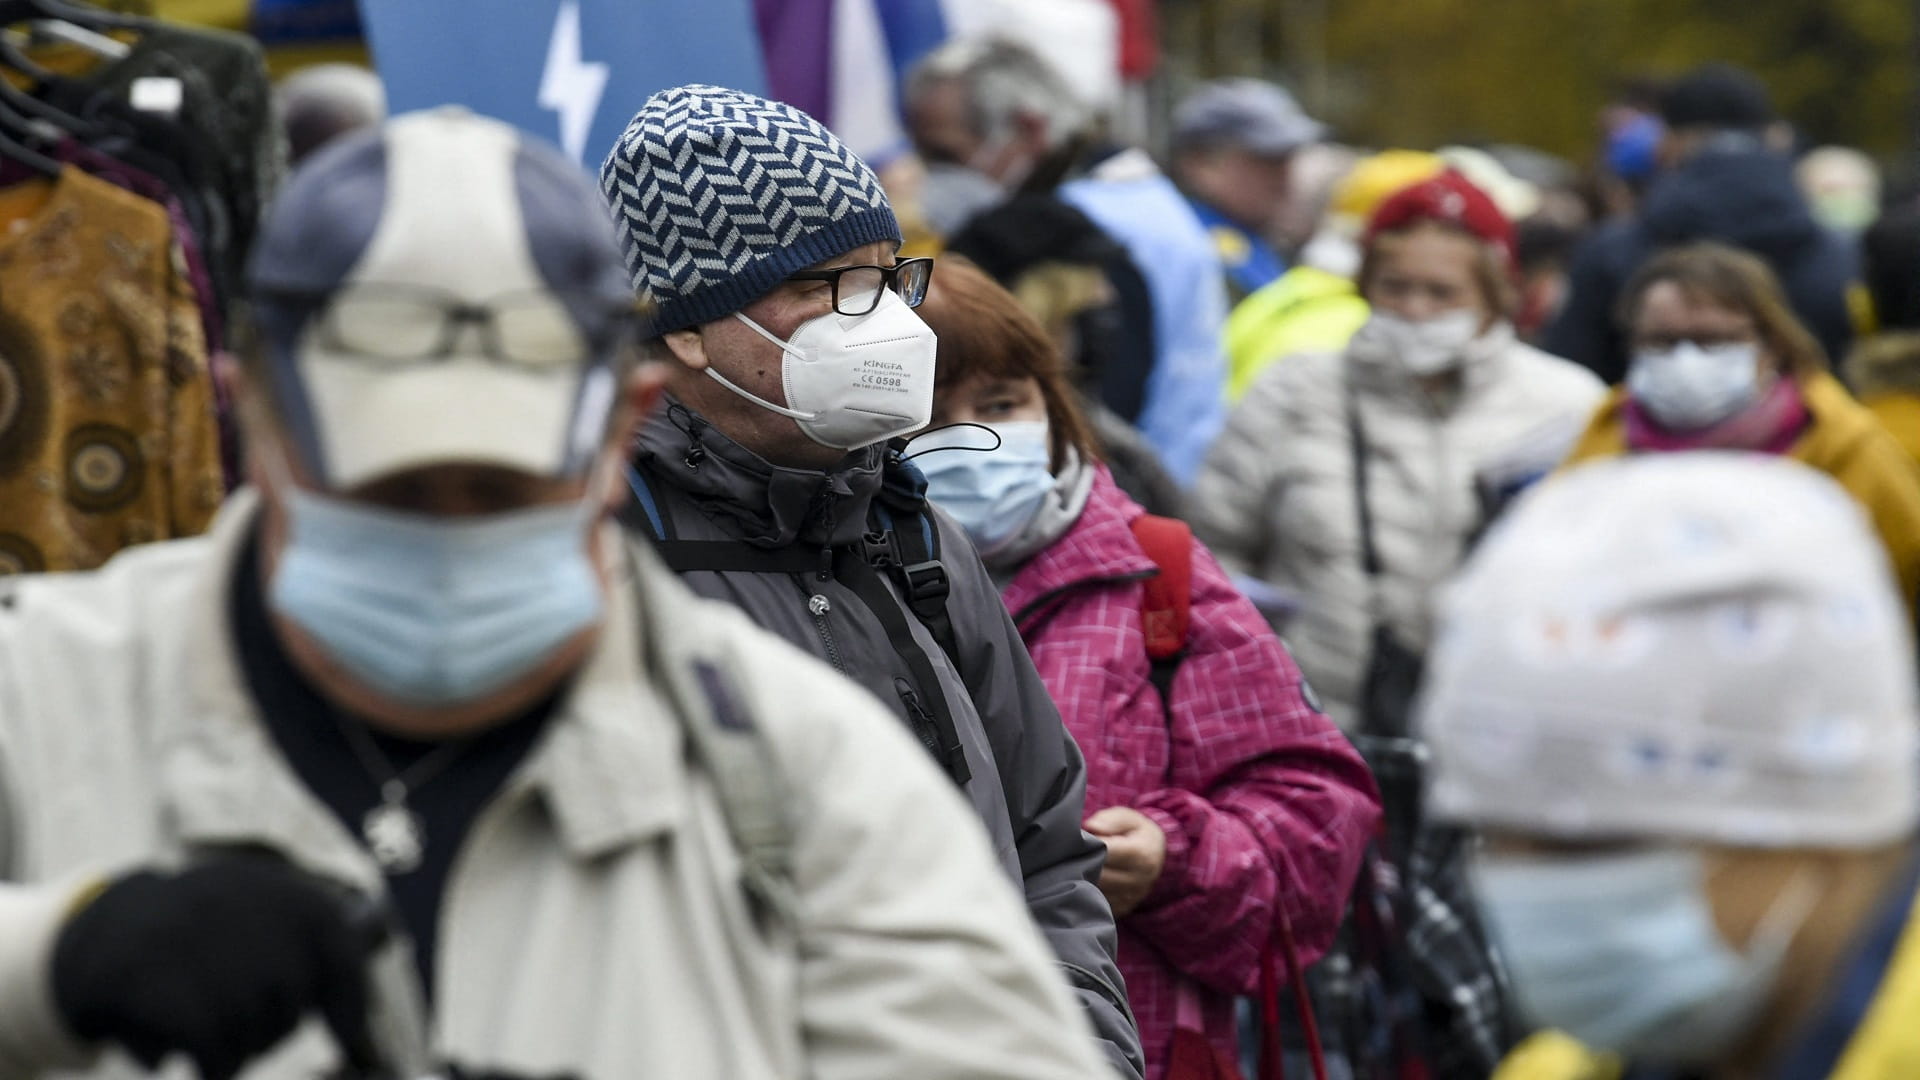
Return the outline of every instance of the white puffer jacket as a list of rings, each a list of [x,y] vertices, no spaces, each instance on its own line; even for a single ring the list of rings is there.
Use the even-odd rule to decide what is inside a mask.
[[[1485,522],[1475,476],[1516,471],[1515,455],[1537,457],[1536,472],[1552,467],[1583,428],[1605,389],[1587,370],[1519,343],[1508,325],[1498,323],[1470,346],[1457,391],[1432,396],[1392,356],[1369,349],[1362,338],[1342,353],[1292,356],[1265,372],[1236,408],[1196,484],[1192,510],[1196,529],[1229,568],[1299,592],[1303,607],[1285,628],[1289,647],[1338,724],[1351,729],[1368,651],[1371,591],[1361,558],[1345,381],[1350,376],[1365,430],[1374,538],[1383,566],[1379,602],[1382,613],[1404,644],[1423,652],[1429,638],[1429,594],[1457,568],[1469,540]]]

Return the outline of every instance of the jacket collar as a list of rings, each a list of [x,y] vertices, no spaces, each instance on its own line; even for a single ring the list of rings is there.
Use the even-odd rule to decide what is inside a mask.
[[[1131,522],[1146,512],[1119,489],[1105,465],[1096,466],[1092,492],[1080,517],[1060,539],[1034,556],[1017,572],[1005,591],[1006,607],[1017,615],[1042,598],[1090,583],[1150,577],[1157,565],[1143,552],[1132,531]]]
[[[840,465],[826,471],[775,466],[738,443],[695,412],[670,399],[667,407],[645,422],[638,439],[638,459],[652,462],[654,475],[693,497],[710,516],[725,520],[727,530],[749,543],[770,548],[802,543],[818,546],[854,544],[865,531],[870,504],[881,487],[885,446],[875,445],[850,452]]]
[[[211,532],[212,556],[203,564],[184,623],[191,666],[188,707],[163,718],[158,747],[161,794],[187,846],[263,844],[318,872],[375,892],[383,887],[377,866],[287,766],[256,710],[234,651],[228,594],[242,548],[258,517],[258,497],[245,489],[228,501]],[[541,742],[494,803],[532,797],[544,799],[562,845],[576,858],[588,859],[655,836],[677,823],[684,811],[686,790],[677,723],[641,672],[635,593],[670,592],[675,583],[653,580],[665,571],[631,566],[616,526],[608,525],[605,549],[621,561],[610,589],[604,630]]]

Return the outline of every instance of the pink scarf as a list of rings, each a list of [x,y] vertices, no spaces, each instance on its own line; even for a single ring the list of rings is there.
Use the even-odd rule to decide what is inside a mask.
[[[1623,405],[1627,444],[1632,451],[1671,451],[1709,449],[1745,450],[1777,455],[1787,452],[1811,420],[1800,388],[1792,378],[1781,377],[1748,408],[1716,424],[1694,432],[1675,432],[1664,429],[1629,395]]]

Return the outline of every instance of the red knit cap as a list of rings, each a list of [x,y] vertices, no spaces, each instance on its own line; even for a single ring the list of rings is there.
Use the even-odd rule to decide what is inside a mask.
[[[1422,221],[1436,221],[1455,225],[1481,240],[1499,247],[1506,257],[1510,268],[1515,265],[1515,243],[1513,226],[1488,195],[1455,170],[1450,169],[1411,185],[1390,196],[1378,207],[1368,223],[1362,241],[1363,247],[1370,248],[1379,234],[1404,228]]]

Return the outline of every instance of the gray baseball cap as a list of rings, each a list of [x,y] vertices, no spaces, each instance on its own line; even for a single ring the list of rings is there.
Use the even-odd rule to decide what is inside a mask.
[[[1273,82],[1250,78],[1232,78],[1207,83],[1185,98],[1174,112],[1173,142],[1178,149],[1224,146],[1239,147],[1261,156],[1281,156],[1321,139],[1327,128],[1306,114],[1288,91]]]

